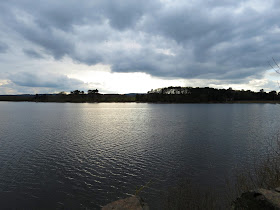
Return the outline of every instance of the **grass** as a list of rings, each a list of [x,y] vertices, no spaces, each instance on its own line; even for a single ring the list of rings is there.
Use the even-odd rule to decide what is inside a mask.
[[[149,180],[150,181],[146,183],[146,184],[136,188],[135,193],[134,195],[138,196],[144,189],[149,187],[151,185],[152,181],[152,180],[153,179]]]
[[[196,185],[195,184],[188,180],[181,180],[181,181],[177,183],[177,185],[168,189],[168,191],[163,194],[163,209],[168,210],[182,210],[191,209],[195,210],[210,209],[210,210],[215,209],[220,209],[220,208],[217,202],[217,198],[213,193],[211,189],[207,191],[203,190],[202,191],[198,185]]]
[[[270,151],[265,159],[256,159],[254,164],[253,169],[244,168],[241,170],[236,170],[234,175],[235,179],[233,182],[225,181],[228,183],[225,187],[227,194],[218,197],[216,193],[215,195],[213,188],[208,190],[209,191],[201,190],[199,186],[195,184],[188,180],[182,180],[178,182],[176,186],[170,188],[164,193],[163,200],[164,209],[176,210],[191,209],[231,209],[231,206],[234,200],[238,197],[244,192],[260,188],[273,189],[280,186],[280,139],[279,134],[272,143],[270,141]]]
[[[280,186],[280,139],[278,134],[274,142],[270,142],[270,154],[263,160],[256,160],[256,163],[254,165],[254,169],[252,170],[247,170],[243,169],[243,171],[239,171],[236,176],[236,182],[235,187],[234,187],[237,193],[237,194],[241,194],[243,192],[253,189],[262,188],[269,189],[273,189]]]

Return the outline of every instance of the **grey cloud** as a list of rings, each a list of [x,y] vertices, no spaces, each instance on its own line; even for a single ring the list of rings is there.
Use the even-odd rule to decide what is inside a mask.
[[[5,53],[7,51],[8,47],[8,45],[4,43],[0,42],[0,53]]]
[[[34,50],[30,49],[23,49],[23,51],[27,56],[38,59],[44,58],[42,55]]]
[[[132,0],[128,1],[126,0],[122,0],[120,1],[105,1],[103,2],[107,2],[102,5],[103,8],[105,8],[106,14],[110,21],[110,24],[115,28],[122,30],[131,27],[133,28],[146,12],[150,12],[154,10],[158,9],[159,5],[157,1],[149,1],[151,0],[146,1]]]
[[[101,0],[92,2],[84,1],[79,2],[75,1],[67,1],[67,5],[62,1],[49,1],[47,7],[40,2],[33,2],[26,0],[20,1],[22,2],[12,1],[14,5],[7,3],[1,3],[0,8],[6,8],[5,19],[10,24],[12,28],[28,40],[44,48],[54,56],[54,58],[59,59],[66,55],[83,62],[88,60],[92,64],[98,63],[97,58],[80,58],[76,52],[75,43],[80,40],[81,33],[78,31],[74,31],[77,26],[84,26],[93,28],[93,30],[108,21],[111,26],[117,30],[122,30],[134,25],[137,21],[144,14],[144,10],[152,9],[152,3],[146,2],[139,2],[135,0],[131,1],[119,1],[118,3],[110,1]],[[27,16],[27,20],[22,21],[15,18],[22,13]],[[105,40],[108,34],[103,34],[109,31],[104,31],[105,27],[103,27],[102,34],[99,39]],[[86,42],[94,42],[100,40],[93,40],[98,37],[93,34]],[[95,56],[101,59],[102,55],[100,56]],[[111,29],[110,33],[115,33]]]
[[[74,51],[74,44],[68,39],[58,32],[54,30],[47,28],[39,28],[26,27],[22,26],[17,28],[18,32],[19,32],[28,40],[44,48],[53,55],[54,58],[59,59],[68,54],[71,54],[72,51]]]
[[[82,90],[86,90],[89,88],[85,86],[87,85],[79,86],[72,86],[72,88],[70,87],[36,87],[24,86],[20,86],[10,81],[8,81],[7,84],[1,86],[1,90],[5,93],[5,92],[9,94],[36,94],[56,93],[63,91],[65,91],[69,92],[76,89]]]
[[[112,70],[116,72],[145,72],[160,77],[197,78],[204,78],[225,80],[232,79],[238,80],[248,77],[260,78],[268,66],[267,62],[270,57],[280,58],[280,37],[278,15],[280,11],[279,6],[275,6],[276,0],[271,5],[266,4],[259,10],[249,5],[250,1],[196,1],[185,3],[178,1],[174,1],[167,3],[163,1],[142,1],[130,0],[112,1],[106,0],[88,1],[82,0],[78,2],[73,0],[67,1],[48,1],[48,7],[43,3],[38,1],[24,0],[20,1],[12,0],[8,2],[0,2],[0,9],[6,12],[3,17],[9,26],[28,41],[44,49],[56,59],[60,59],[67,55],[76,61],[91,65],[101,63],[110,65]],[[14,17],[21,12],[26,13],[28,18],[22,20]],[[24,50],[26,54],[33,57],[40,56],[34,52]]]
[[[9,79],[15,84],[19,86],[30,87],[37,87],[56,88],[64,89],[64,88],[68,89],[70,87],[75,87],[85,85],[82,81],[75,79],[70,78],[64,75],[55,74],[49,73],[42,73],[24,72],[20,72],[15,74],[10,75]]]
[[[151,11],[159,5],[157,0],[140,1],[136,0],[122,0],[118,1],[104,0],[89,1],[85,0],[77,1],[73,0],[63,1],[49,0],[47,5],[38,1],[24,0],[20,1],[12,0],[8,3],[2,3],[2,6],[9,10],[14,9],[22,10],[32,15],[36,23],[41,27],[54,27],[68,31],[72,30],[73,25],[86,25],[103,24],[108,20],[113,27],[122,30],[135,24],[147,11]]]

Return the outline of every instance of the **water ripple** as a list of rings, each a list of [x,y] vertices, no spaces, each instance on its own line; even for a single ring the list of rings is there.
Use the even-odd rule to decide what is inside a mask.
[[[279,110],[273,105],[261,105],[255,104],[240,105],[234,104],[230,105],[220,104],[215,105],[191,104],[65,104],[39,103],[0,103],[0,203],[7,207],[14,208],[56,208],[97,209],[110,201],[133,194],[137,188],[151,181],[151,185],[142,192],[143,196],[155,210],[160,203],[159,197],[160,192],[176,182],[179,177],[186,177],[202,183],[210,183],[214,186],[221,181],[225,173],[231,173],[232,165],[243,167],[252,163],[254,156],[266,155],[268,144],[263,139],[271,140],[271,134],[277,133],[280,123],[277,118]],[[17,197],[18,202],[8,202]]]

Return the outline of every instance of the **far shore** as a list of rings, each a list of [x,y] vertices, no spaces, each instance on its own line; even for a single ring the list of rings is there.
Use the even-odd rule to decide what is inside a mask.
[[[115,100],[117,101],[44,101],[24,100],[2,100],[0,96],[0,102],[24,102],[43,103],[71,103],[75,104],[78,103],[140,103],[159,104],[280,104],[280,101],[271,101],[273,100],[265,101],[258,100],[248,101],[250,100],[242,101],[225,101],[221,102],[217,101],[203,102],[149,102],[132,100],[124,101],[126,100],[121,101]]]

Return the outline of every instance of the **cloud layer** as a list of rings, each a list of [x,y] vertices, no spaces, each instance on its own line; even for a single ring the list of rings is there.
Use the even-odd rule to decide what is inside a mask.
[[[0,41],[0,54],[8,53],[8,49],[20,49],[29,59],[43,59],[49,56],[59,61],[66,57],[70,58],[76,62],[88,65],[102,64],[109,65],[112,72],[143,72],[160,78],[209,79],[228,81],[235,83],[251,78],[261,79],[268,66],[267,62],[273,57],[280,60],[280,35],[279,20],[280,6],[278,2],[272,0],[266,1],[254,0],[206,1],[152,0],[148,1],[128,0],[113,1],[105,0],[86,1],[62,0],[64,1],[50,0],[48,2],[25,0],[0,1],[0,23],[1,35],[5,41]],[[29,73],[21,73],[9,79],[16,84],[41,87],[51,85],[55,86],[57,81],[46,80],[39,83],[31,80]]]
[[[80,86],[85,83],[76,79],[72,79],[67,77],[68,76],[54,74],[46,73],[38,73],[20,72],[22,73],[18,73],[11,75],[10,80],[15,84],[20,86],[31,87],[40,87],[53,88],[57,88],[68,89],[69,86],[73,87]]]

